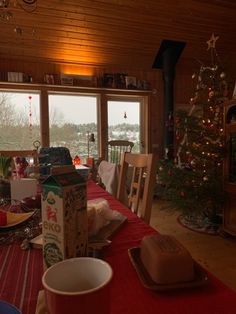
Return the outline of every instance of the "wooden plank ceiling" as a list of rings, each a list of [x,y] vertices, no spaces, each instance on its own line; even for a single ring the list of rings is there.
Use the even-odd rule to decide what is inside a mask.
[[[43,0],[37,0],[37,9],[30,13],[23,10],[21,6],[24,0],[11,0],[8,9],[0,8],[1,35],[0,40],[0,58],[48,62],[58,62],[97,66],[117,66],[147,70],[151,69],[157,53],[163,39],[187,42],[181,57],[183,59],[206,59],[209,55],[206,42],[213,32],[219,38],[216,45],[217,52],[223,59],[234,60],[236,55],[236,0],[230,0],[149,0]],[[3,17],[5,11],[11,12],[12,16],[7,22]]]

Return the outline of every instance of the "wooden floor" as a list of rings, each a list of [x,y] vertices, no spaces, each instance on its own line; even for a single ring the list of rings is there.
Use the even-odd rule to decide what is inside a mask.
[[[153,204],[152,213],[151,224],[159,233],[172,235],[188,249],[194,259],[207,269],[236,292],[236,238],[224,238],[219,235],[210,235],[192,231],[185,227],[184,227],[177,221],[178,213],[174,213],[161,209],[163,206],[163,201],[158,200],[154,200]]]

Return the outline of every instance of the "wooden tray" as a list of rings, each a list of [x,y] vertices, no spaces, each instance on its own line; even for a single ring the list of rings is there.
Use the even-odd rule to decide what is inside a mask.
[[[206,272],[194,261],[194,265],[195,275],[194,280],[186,282],[182,282],[171,284],[159,284],[153,281],[152,279],[145,268],[141,260],[140,255],[140,247],[135,247],[130,249],[129,248],[128,252],[131,262],[133,265],[136,271],[141,282],[144,286],[145,287],[149,289],[159,291],[161,292],[186,288],[190,288],[199,287],[204,285],[208,283],[209,279]]]
[[[113,220],[107,225],[100,229],[98,233],[95,235],[89,238],[89,242],[92,242],[93,240],[97,241],[98,240],[109,240],[117,233],[127,220],[127,217],[122,215],[121,219],[119,220]]]
[[[122,216],[122,220],[114,220],[112,221],[107,225],[100,229],[100,230],[96,235],[89,238],[89,243],[96,249],[100,249],[105,246],[109,245],[110,241],[109,241],[119,230],[124,224],[127,220],[127,216]],[[34,248],[41,249],[43,244],[42,234],[33,239],[29,242],[33,245]]]

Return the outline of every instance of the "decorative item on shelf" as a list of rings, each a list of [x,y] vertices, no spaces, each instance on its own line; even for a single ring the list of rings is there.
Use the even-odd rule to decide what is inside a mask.
[[[87,75],[69,74],[61,74],[61,85],[75,86],[88,87],[97,87],[97,77],[92,75]]]
[[[77,86],[86,87],[97,87],[97,77],[92,75],[73,75],[73,85]]]
[[[103,78],[103,87],[110,88],[115,88],[115,85],[114,74],[108,73],[104,73]]]
[[[87,132],[87,144],[88,154],[86,160],[86,164],[90,166],[93,166],[94,160],[94,158],[92,157],[90,157],[90,143],[94,143],[95,142],[95,138],[94,133]]]
[[[132,76],[127,76],[125,77],[126,87],[128,89],[136,89],[137,87],[136,77]]]
[[[52,74],[45,74],[44,77],[44,82],[47,84],[54,85],[55,84],[54,75]]]
[[[120,73],[115,73],[114,76],[115,87],[119,89],[123,89],[126,88],[126,83],[125,78],[127,75],[128,74]]]
[[[73,86],[74,84],[73,79],[73,75],[65,74],[61,74],[61,85]]]
[[[8,82],[23,82],[24,73],[18,72],[8,72]]]

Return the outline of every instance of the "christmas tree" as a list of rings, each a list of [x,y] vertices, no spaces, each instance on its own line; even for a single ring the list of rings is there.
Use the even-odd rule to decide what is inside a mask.
[[[207,43],[211,54],[211,66],[200,65],[199,72],[192,75],[194,88],[193,95],[190,101],[189,111],[181,110],[176,111],[173,116],[174,121],[175,139],[175,152],[173,161],[166,159],[161,161],[158,170],[158,179],[160,184],[158,186],[159,195],[168,200],[171,207],[181,211],[185,216],[198,217],[213,221],[221,210],[224,202],[223,179],[223,168],[222,164],[225,154],[225,150],[223,130],[223,105],[227,98],[228,94],[226,75],[221,65],[215,46],[218,37],[213,34],[211,38]]]

